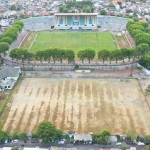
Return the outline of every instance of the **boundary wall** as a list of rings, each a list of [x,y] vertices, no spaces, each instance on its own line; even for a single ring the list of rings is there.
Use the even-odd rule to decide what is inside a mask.
[[[122,64],[116,64],[104,65],[96,63],[86,64],[80,64],[72,63],[68,64],[62,63],[63,64],[57,63],[24,63],[17,61],[12,60],[8,58],[1,56],[2,60],[3,58],[3,63],[5,63],[5,65],[14,66],[19,66],[23,69],[27,71],[50,71],[54,70],[61,71],[59,70],[66,71],[73,71],[75,70],[75,66],[78,65],[79,69],[83,69],[97,70],[114,71],[118,70],[122,70],[129,69],[137,67],[138,62],[130,62]]]

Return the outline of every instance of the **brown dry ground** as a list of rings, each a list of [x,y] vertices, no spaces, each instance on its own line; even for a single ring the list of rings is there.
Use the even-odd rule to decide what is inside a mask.
[[[58,127],[65,131],[75,131],[79,133],[87,133],[107,129],[111,131],[111,133],[117,134],[121,134],[126,133],[127,130],[131,129],[135,129],[138,134],[149,134],[150,124],[150,112],[138,82],[134,79],[110,79],[112,78],[104,79],[63,79],[41,78],[24,78],[15,88],[13,92],[12,98],[6,108],[7,110],[7,116],[4,112],[0,119],[3,119],[4,125],[4,129],[7,129],[11,131],[16,129],[22,131],[26,131],[28,130],[33,131],[37,128],[38,123],[44,120],[48,120],[54,123]]]
[[[118,42],[119,48],[125,48],[129,47],[129,46],[125,38],[123,36]]]

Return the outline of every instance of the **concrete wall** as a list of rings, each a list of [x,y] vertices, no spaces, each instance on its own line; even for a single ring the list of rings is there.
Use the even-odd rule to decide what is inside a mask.
[[[12,59],[4,58],[3,56],[3,61],[6,65],[13,66],[21,66],[19,67],[23,68],[23,65],[25,70],[32,70],[47,71],[56,70],[69,71],[73,71],[76,69],[74,69],[76,64],[65,64],[61,63],[63,64],[45,63],[24,63],[24,65],[20,62],[11,60]],[[132,65],[134,67],[137,67],[137,62],[135,62],[132,64],[132,62],[127,63],[118,65],[116,64],[109,65],[93,64],[78,64],[79,68],[80,71],[80,69],[85,70],[83,69],[88,70],[86,69],[95,70],[102,70],[111,71],[120,70],[131,69]]]

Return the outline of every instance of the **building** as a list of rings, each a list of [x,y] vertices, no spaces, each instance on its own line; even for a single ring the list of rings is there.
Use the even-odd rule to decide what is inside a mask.
[[[81,140],[88,141],[92,141],[92,135],[90,134],[74,134],[74,141],[83,141]]]
[[[97,14],[95,13],[56,13],[55,16],[55,29],[64,30],[75,30],[79,29],[84,30],[93,30],[97,29]]]
[[[6,89],[12,89],[17,81],[21,72],[20,67],[13,67],[3,66],[1,70],[0,71],[0,91],[4,91]]]

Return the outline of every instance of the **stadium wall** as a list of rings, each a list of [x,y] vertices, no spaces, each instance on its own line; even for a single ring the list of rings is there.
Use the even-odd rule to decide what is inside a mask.
[[[137,62],[131,63],[133,62],[130,62],[122,64],[116,65],[118,64],[113,65],[115,64],[109,65],[102,65],[97,63],[93,64],[77,64],[73,63],[69,64],[65,64],[61,63],[63,64],[51,63],[24,63],[24,64],[20,62],[12,60],[8,58],[6,58],[2,56],[1,56],[3,60],[3,63],[5,63],[5,65],[14,66],[21,66],[19,67],[26,69],[24,70],[31,71],[29,70],[34,71],[34,70],[37,71],[49,71],[53,70],[62,71],[60,70],[65,71],[74,71],[75,69],[75,65],[78,65],[80,70],[81,69],[100,70],[111,71],[120,70],[131,69],[133,67],[137,67]]]

